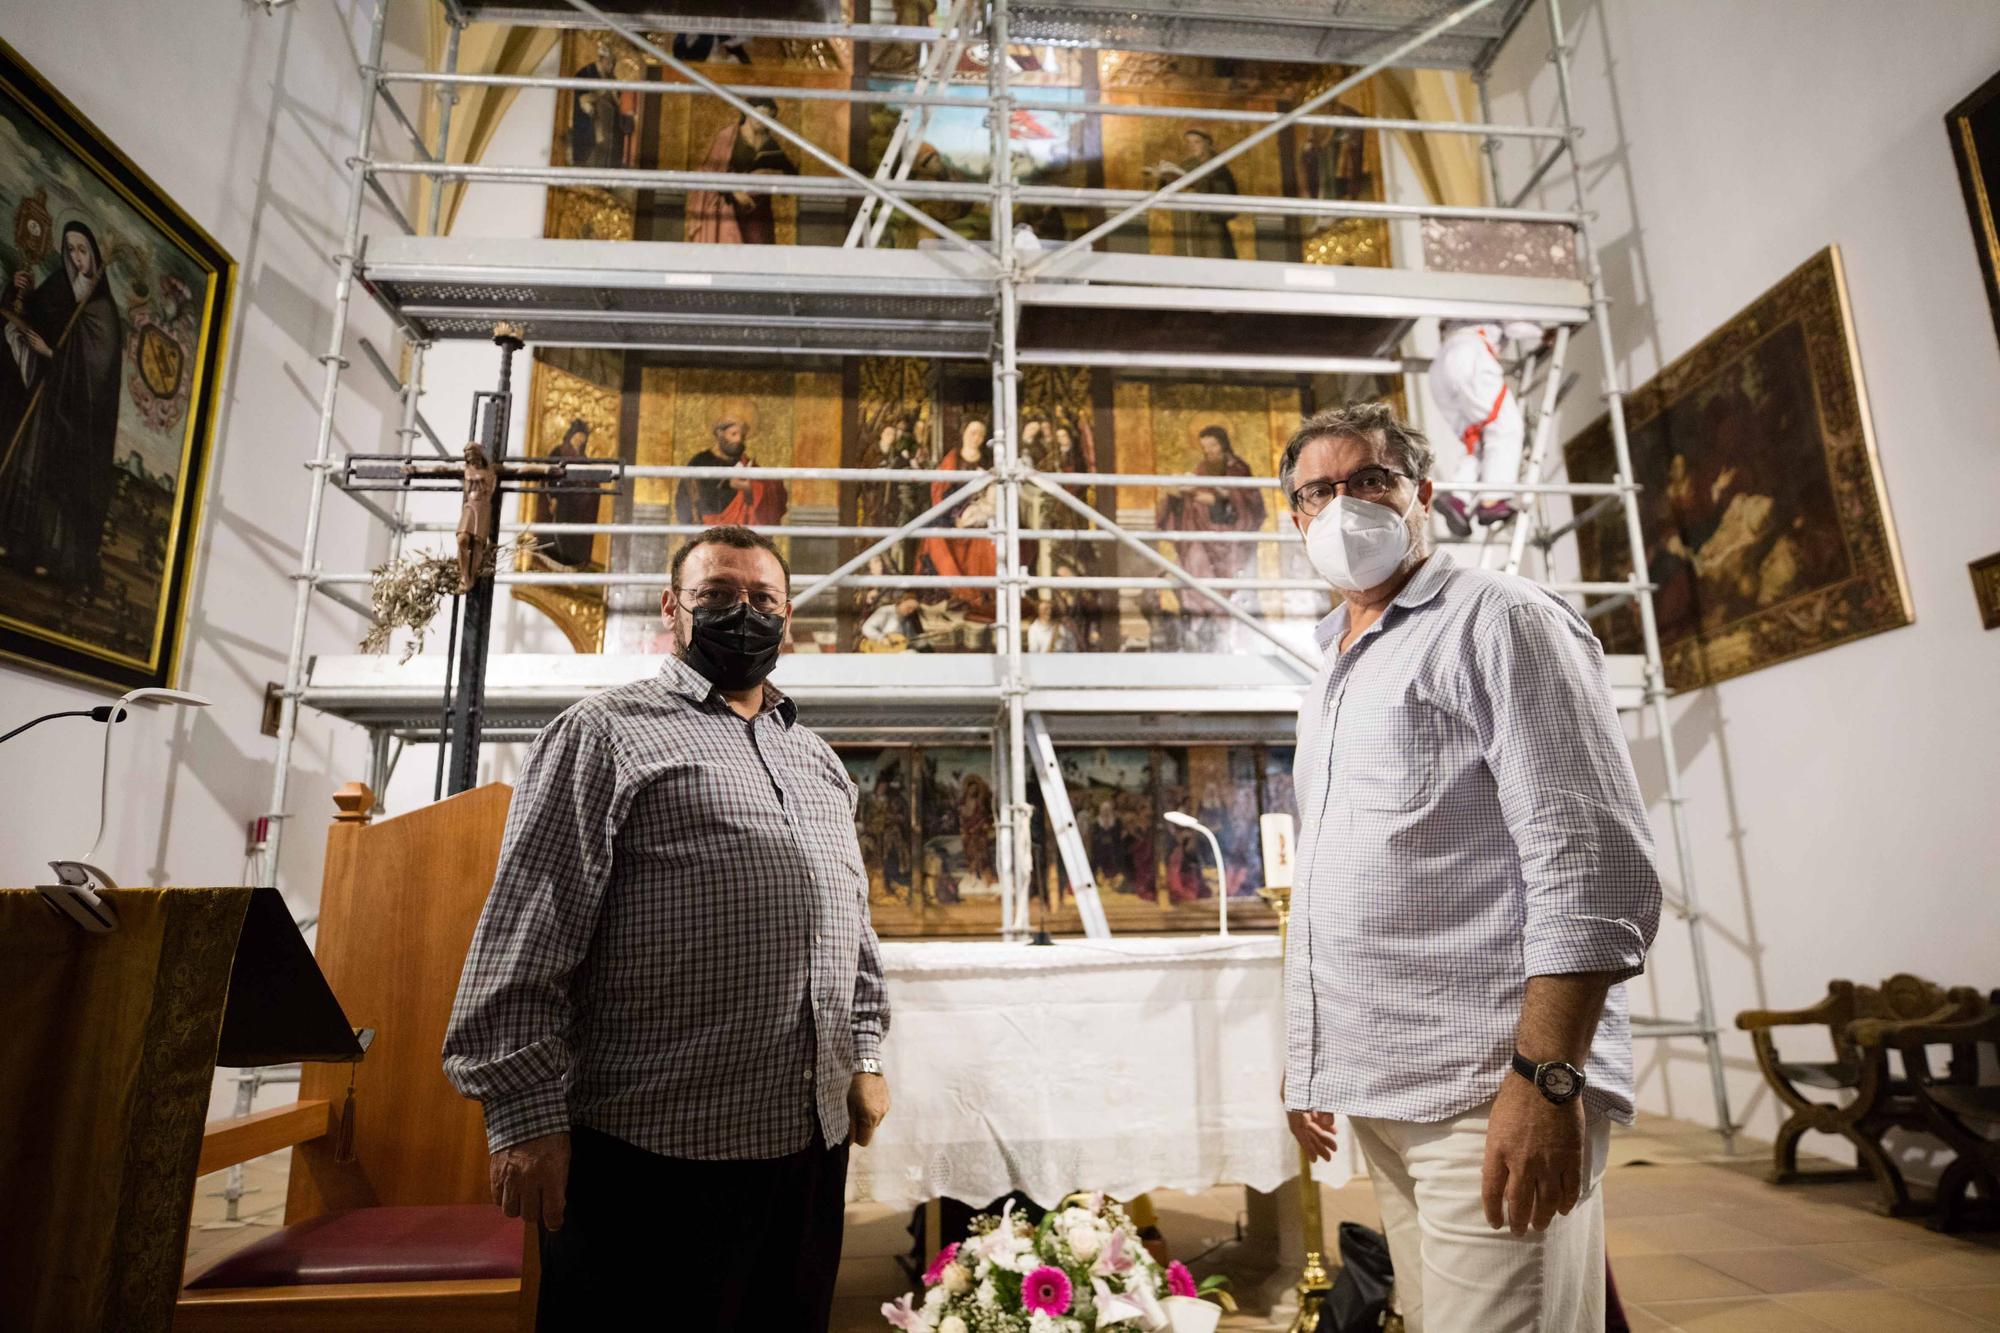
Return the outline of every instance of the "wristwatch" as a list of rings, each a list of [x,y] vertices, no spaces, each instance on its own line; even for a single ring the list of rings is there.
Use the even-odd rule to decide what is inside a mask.
[[[1580,1094],[1586,1083],[1586,1076],[1582,1070],[1567,1062],[1557,1061],[1538,1063],[1529,1060],[1517,1050],[1512,1055],[1512,1070],[1531,1082],[1550,1103],[1561,1105],[1568,1103]]]
[[[862,1058],[855,1061],[855,1072],[859,1074],[882,1075],[882,1066],[879,1060],[871,1058]]]

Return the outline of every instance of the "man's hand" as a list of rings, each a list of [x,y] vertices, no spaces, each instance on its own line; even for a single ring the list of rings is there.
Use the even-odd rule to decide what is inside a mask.
[[[570,1136],[565,1132],[541,1136],[508,1146],[489,1155],[489,1181],[493,1199],[509,1217],[522,1216],[530,1226],[540,1226],[549,1231],[559,1230],[563,1223],[570,1158]]]
[[[870,1143],[877,1128],[886,1117],[890,1107],[890,1094],[885,1078],[876,1074],[857,1073],[853,1076],[847,1097],[852,1139],[855,1145],[865,1147]]]
[[[1338,1147],[1336,1135],[1336,1122],[1333,1113],[1320,1111],[1295,1111],[1287,1110],[1290,1132],[1313,1160],[1331,1160]]]
[[[1584,1167],[1584,1105],[1580,1096],[1563,1105],[1551,1104],[1530,1081],[1509,1073],[1490,1113],[1482,1177],[1482,1193],[1486,1219],[1495,1230],[1505,1227],[1518,1237],[1531,1228],[1545,1230],[1558,1214],[1568,1214],[1578,1201]]]

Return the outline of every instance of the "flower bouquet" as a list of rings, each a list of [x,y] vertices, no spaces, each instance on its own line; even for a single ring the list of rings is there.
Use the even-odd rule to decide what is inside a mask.
[[[944,1247],[924,1274],[924,1289],[881,1307],[889,1325],[906,1333],[1150,1333],[1212,1333],[1222,1308],[1199,1297],[1215,1292],[1225,1281],[1214,1277],[1199,1286],[1178,1261],[1162,1267],[1145,1249],[1122,1206],[1100,1194],[1073,1194],[1035,1226],[1014,1213],[1011,1200],[1001,1214],[974,1216],[965,1241]]]

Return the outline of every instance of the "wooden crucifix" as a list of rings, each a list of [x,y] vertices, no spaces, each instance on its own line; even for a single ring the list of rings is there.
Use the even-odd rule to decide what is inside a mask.
[[[350,455],[338,484],[349,490],[459,491],[462,499],[456,537],[461,607],[454,607],[452,646],[456,661],[448,670],[440,738],[440,787],[449,795],[475,786],[483,722],[486,667],[490,641],[502,497],[505,492],[599,490],[615,487],[623,472],[620,462],[559,456],[507,458],[505,451],[512,405],[511,376],[513,355],[524,345],[522,327],[504,322],[494,327],[493,340],[502,352],[497,389],[475,393],[470,434],[461,458],[415,459],[401,455]]]

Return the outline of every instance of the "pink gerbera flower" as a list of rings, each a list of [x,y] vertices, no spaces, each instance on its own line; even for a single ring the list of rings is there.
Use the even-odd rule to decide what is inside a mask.
[[[1070,1307],[1073,1292],[1070,1280],[1060,1268],[1045,1265],[1025,1275],[1022,1282],[1023,1305],[1030,1312],[1041,1312],[1053,1316],[1063,1315]]]
[[[953,1261],[959,1249],[959,1244],[955,1242],[944,1247],[934,1258],[924,1274],[924,1282],[927,1287],[937,1285],[942,1279],[945,1270]]]
[[[1188,1268],[1180,1261],[1173,1261],[1167,1266],[1166,1275],[1170,1295],[1193,1298],[1197,1296],[1197,1286]]]

